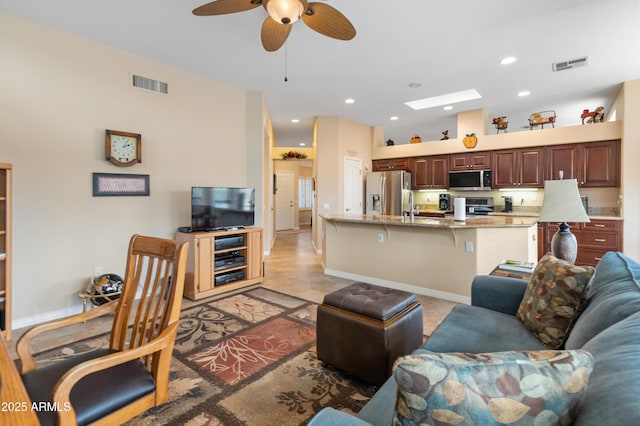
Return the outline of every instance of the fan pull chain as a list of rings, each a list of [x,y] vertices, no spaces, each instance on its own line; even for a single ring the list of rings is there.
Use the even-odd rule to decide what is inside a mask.
[[[288,46],[285,42],[285,61],[284,78],[284,82],[287,82],[288,80],[287,74],[288,60]]]

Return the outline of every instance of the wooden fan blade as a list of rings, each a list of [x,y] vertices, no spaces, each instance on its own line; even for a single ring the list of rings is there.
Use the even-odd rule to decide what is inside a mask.
[[[286,41],[292,29],[292,24],[282,24],[277,22],[268,16],[263,23],[261,33],[261,37],[263,46],[266,51],[271,52],[278,50]]]
[[[340,12],[336,9],[324,3],[315,2],[311,2],[302,17],[305,24],[314,30],[326,36],[341,40],[350,40],[354,38],[356,34],[356,30],[349,20]]]
[[[245,11],[258,7],[262,4],[262,0],[217,0],[201,6],[193,10],[193,14],[199,16],[205,16],[227,14]]]

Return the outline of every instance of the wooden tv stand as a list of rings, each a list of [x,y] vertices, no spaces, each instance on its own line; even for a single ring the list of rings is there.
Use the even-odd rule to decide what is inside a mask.
[[[186,241],[190,243],[184,294],[189,299],[196,300],[262,282],[264,277],[263,270],[263,252],[262,229],[257,227],[248,227],[239,229],[208,232],[176,232],[176,241]]]

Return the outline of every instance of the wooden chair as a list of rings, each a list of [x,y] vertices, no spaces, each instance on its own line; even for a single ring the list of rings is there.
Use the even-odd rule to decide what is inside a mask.
[[[120,298],[78,315],[35,326],[26,332],[18,341],[16,349],[22,364],[21,369],[23,381],[32,401],[38,403],[47,402],[52,403],[37,413],[42,425],[56,424],[63,425],[87,424],[112,425],[119,424],[151,408],[167,401],[170,364],[179,318],[183,293],[188,244],[164,239],[134,235],[130,240],[122,294]],[[44,332],[89,320],[110,313],[115,313],[108,348],[73,357],[37,369],[28,347],[34,337]],[[140,297],[136,301],[136,292]]]

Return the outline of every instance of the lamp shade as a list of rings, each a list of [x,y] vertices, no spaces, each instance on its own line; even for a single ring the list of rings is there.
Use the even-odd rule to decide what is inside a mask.
[[[292,24],[298,20],[304,11],[305,7],[300,0],[268,0],[265,6],[269,14],[276,22],[284,24]]]
[[[591,222],[583,206],[579,193],[576,179],[567,179],[565,180],[551,180],[545,181],[543,207],[539,219],[540,222]]]

